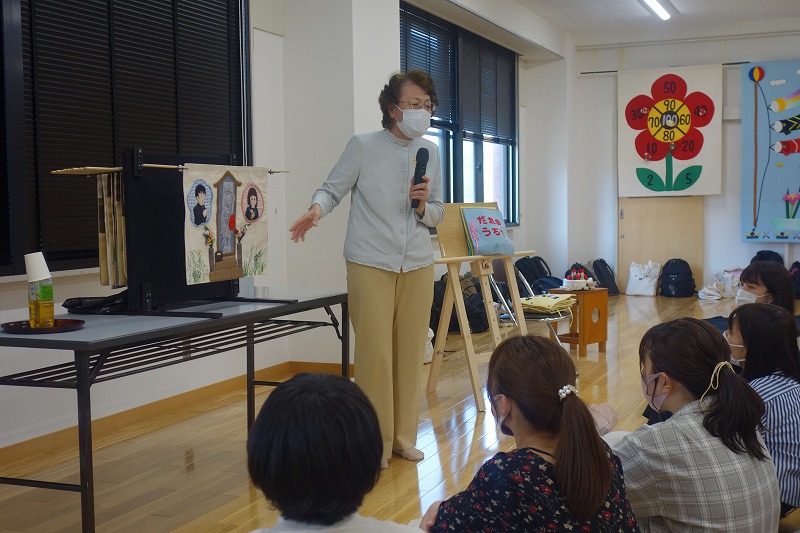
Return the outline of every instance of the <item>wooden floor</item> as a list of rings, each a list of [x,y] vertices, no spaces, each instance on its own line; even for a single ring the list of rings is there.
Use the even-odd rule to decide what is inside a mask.
[[[97,531],[104,532],[244,532],[273,525],[278,515],[248,482],[245,455],[245,402],[244,391],[132,428],[107,441],[94,444]],[[418,445],[427,457],[418,464],[395,458],[366,499],[360,513],[404,523],[420,517],[431,503],[464,488],[482,463],[498,451],[511,449],[514,439],[504,436],[499,439],[491,413],[476,411],[461,351],[460,337],[450,335],[437,393],[421,396]],[[616,429],[635,429],[644,421],[640,414],[645,406],[639,383],[638,341],[651,325],[681,316],[708,317],[728,314],[734,306],[733,300],[707,301],[621,295],[610,297],[607,353],[598,353],[597,345],[590,346],[587,357],[577,357],[577,348],[571,351],[580,373],[579,384],[580,396],[589,403],[611,402],[621,419]],[[80,532],[80,506],[78,493],[0,485],[0,532]],[[28,461],[0,473],[2,475],[78,483],[77,459],[73,454]],[[781,531],[800,530],[800,510],[783,523]],[[476,348],[489,349],[487,334],[476,335]],[[528,323],[534,333],[548,333],[541,324]],[[487,353],[479,361],[480,372],[485,379]],[[261,402],[267,393],[267,389],[259,395]]]

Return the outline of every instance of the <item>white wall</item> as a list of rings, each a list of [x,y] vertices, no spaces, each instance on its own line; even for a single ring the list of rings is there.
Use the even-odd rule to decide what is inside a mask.
[[[533,250],[546,259],[556,275],[560,264],[566,265],[568,260],[569,210],[570,198],[568,194],[569,158],[572,145],[567,140],[569,117],[569,94],[564,89],[568,82],[566,66],[564,60],[541,65],[520,65],[519,73],[520,107],[519,178],[521,220],[519,229],[513,230],[517,249]]]
[[[307,210],[313,192],[326,177],[354,130],[352,27],[352,10],[350,1],[309,2],[301,1],[286,2],[284,44],[285,106],[288,121],[285,129],[286,161],[292,177],[287,181],[286,207],[289,224]],[[289,268],[287,282],[292,286],[330,286],[345,289],[344,265],[341,256],[350,198],[306,235],[305,242],[288,244],[286,259]]]

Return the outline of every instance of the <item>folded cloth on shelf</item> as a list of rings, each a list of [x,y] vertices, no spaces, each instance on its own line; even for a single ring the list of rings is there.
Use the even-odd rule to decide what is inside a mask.
[[[574,305],[576,301],[574,296],[570,294],[544,294],[540,295],[521,298],[521,303],[524,310],[547,314],[562,313],[568,313],[569,309]]]

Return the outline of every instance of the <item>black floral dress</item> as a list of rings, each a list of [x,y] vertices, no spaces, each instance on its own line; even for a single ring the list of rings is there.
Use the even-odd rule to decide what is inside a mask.
[[[507,532],[511,531],[530,532],[640,532],[639,528],[625,492],[620,459],[606,447],[612,471],[612,486],[604,501],[590,520],[582,521],[573,516],[566,507],[566,502],[554,480],[553,465],[529,448],[497,454],[482,466],[467,489],[442,503],[438,510],[435,524],[430,532]]]

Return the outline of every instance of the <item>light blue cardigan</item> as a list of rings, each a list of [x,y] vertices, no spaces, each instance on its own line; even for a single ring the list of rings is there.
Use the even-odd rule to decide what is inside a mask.
[[[406,141],[398,138],[387,130],[353,136],[323,185],[313,193],[312,202],[320,205],[322,218],[330,213],[347,193],[351,191],[351,203],[347,233],[344,246],[344,258],[348,261],[395,272],[415,270],[433,264],[433,255],[429,228],[437,226],[444,216],[438,149],[434,143],[422,138]],[[430,194],[422,218],[413,210],[408,196],[415,165],[417,152],[422,146],[430,150],[426,174],[431,179],[428,183]]]

